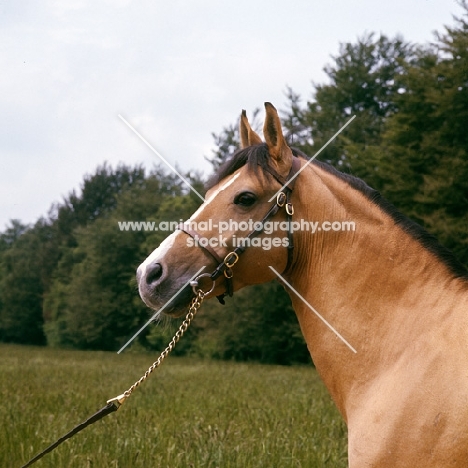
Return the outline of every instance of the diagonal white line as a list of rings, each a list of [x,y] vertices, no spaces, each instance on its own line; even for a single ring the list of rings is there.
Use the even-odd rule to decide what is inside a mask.
[[[177,176],[204,202],[205,201],[204,197],[176,170],[149,142],[120,114],[118,116],[138,137],[158,156]]]
[[[179,295],[186,286],[189,285],[192,280],[199,275],[199,273],[206,267],[204,266],[199,270],[181,287],[177,293],[176,293],[151,317],[133,336],[118,352],[117,354],[119,354],[139,335],[151,322],[155,320],[157,316],[161,313],[172,300]]]
[[[314,156],[309,159],[306,164],[299,169],[296,174],[283,185],[269,200],[269,202],[273,201],[277,197],[278,193],[284,189],[286,185],[297,177],[316,157],[336,138],[351,122],[355,119],[356,115],[353,115],[340,129],[340,130],[333,135],[314,155]]]
[[[299,292],[294,289],[282,276],[282,275],[275,270],[273,266],[268,266],[288,287],[308,306],[310,310],[312,310],[323,323],[333,332],[334,332],[337,337],[342,340],[344,344],[348,346],[351,351],[357,354],[357,352],[355,348],[351,346],[349,342],[327,321],[324,317],[317,312],[315,308],[308,303]]]

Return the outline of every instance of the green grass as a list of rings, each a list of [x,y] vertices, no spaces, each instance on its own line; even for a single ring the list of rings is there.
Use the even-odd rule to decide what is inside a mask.
[[[314,369],[308,366],[288,367],[196,360],[171,356],[125,403],[119,410],[67,441],[34,465],[38,467],[71,468],[132,467],[233,467],[237,468],[256,467],[346,467],[346,431],[345,426]],[[128,353],[119,355],[113,353],[68,351],[40,348],[0,345],[0,467],[19,467],[37,453],[102,407],[107,400],[121,393],[143,374],[158,355]]]

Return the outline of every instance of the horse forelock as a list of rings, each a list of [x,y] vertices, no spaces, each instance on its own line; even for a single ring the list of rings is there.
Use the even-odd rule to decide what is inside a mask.
[[[271,158],[266,143],[255,145],[253,145],[235,152],[228,160],[223,163],[215,174],[209,178],[205,185],[207,191],[235,172],[243,166],[247,165],[248,171],[257,176],[261,174],[265,177],[267,181],[273,180],[271,173],[267,169],[270,165]],[[304,159],[308,159],[308,156],[295,148],[291,148],[293,155]]]
[[[262,143],[263,144],[254,145],[237,151],[227,160],[223,163],[215,174],[211,176],[205,185],[207,191],[235,172],[243,166],[247,165],[248,170],[258,175],[260,168],[263,172],[267,172],[264,169],[269,163],[270,158],[266,144]]]

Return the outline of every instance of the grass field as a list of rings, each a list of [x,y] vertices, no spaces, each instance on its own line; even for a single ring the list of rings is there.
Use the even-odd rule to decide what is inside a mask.
[[[237,468],[256,467],[346,467],[346,428],[312,366],[282,367],[170,357],[125,403],[119,410],[74,437],[36,463],[35,467],[74,468],[129,467],[233,467]],[[53,349],[0,345],[0,467],[19,468],[33,456],[103,406],[107,400],[121,393],[140,377],[158,355],[148,354],[65,351]]]

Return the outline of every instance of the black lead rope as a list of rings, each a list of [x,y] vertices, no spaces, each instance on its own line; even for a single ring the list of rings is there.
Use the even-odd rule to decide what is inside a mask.
[[[147,370],[144,375],[122,394],[112,399],[108,400],[105,406],[85,421],[74,428],[22,466],[22,468],[26,468],[30,466],[68,439],[84,429],[88,426],[95,423],[109,414],[118,410],[119,408],[138,386],[142,384],[156,368],[158,368],[163,361],[172,350],[188,328],[196,313],[202,304],[205,294],[198,286],[197,280],[194,280],[192,287],[196,295],[191,302],[187,315],[167,347],[161,353],[158,358]]]
[[[117,411],[120,405],[112,400],[104,407],[97,412],[92,416],[82,423],[78,425],[70,431],[37,455],[24,465],[23,464],[22,468],[26,468],[30,466],[40,459],[45,455],[53,450],[65,441],[84,429],[88,426],[95,423],[109,414],[113,412]]]

